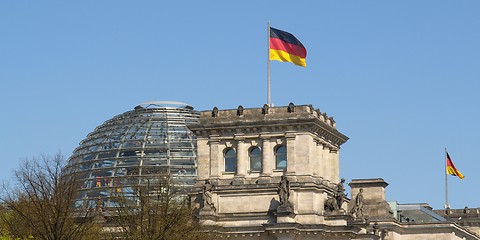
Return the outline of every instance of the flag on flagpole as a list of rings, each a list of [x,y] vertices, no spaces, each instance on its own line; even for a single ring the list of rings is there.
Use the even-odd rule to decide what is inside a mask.
[[[269,56],[269,60],[275,60],[283,62],[291,62],[296,65],[306,67],[306,50],[302,43],[293,35],[287,32],[277,29],[270,27],[270,37],[269,41],[270,43]]]
[[[459,171],[456,168],[447,151],[446,156],[446,173],[450,175],[457,176],[461,179],[465,178],[464,177],[464,175]]]

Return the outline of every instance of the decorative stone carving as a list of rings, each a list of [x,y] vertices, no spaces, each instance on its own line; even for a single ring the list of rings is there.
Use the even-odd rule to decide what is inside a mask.
[[[308,107],[309,107],[308,110],[309,113],[313,113],[314,109],[314,108],[312,104],[309,104]]]
[[[382,229],[380,233],[380,239],[383,240],[388,240],[388,230],[386,229]]]
[[[212,198],[212,193],[214,186],[215,185],[211,184],[209,180],[205,180],[205,182],[203,186],[202,193],[203,197],[204,209],[208,208],[214,210],[212,211],[216,211]]]
[[[337,205],[338,208],[336,209],[341,209],[346,196],[344,192],[345,192],[344,183],[345,183],[345,179],[343,177],[340,182],[335,187],[334,197],[336,201]]]
[[[262,110],[262,114],[266,115],[267,114],[269,113],[269,105],[268,104],[264,104]]]
[[[323,112],[320,118],[322,118],[320,119],[326,122],[328,118],[328,116],[326,112]]]
[[[281,176],[281,180],[279,184],[277,192],[279,196],[280,206],[289,206],[289,202],[290,190],[290,185],[289,181],[285,176]]]
[[[242,105],[239,105],[237,109],[237,116],[243,116],[244,109]]]
[[[289,113],[293,113],[295,110],[295,105],[291,102],[290,102],[287,108],[287,110]]]
[[[219,111],[217,107],[214,107],[212,111],[212,117],[216,118],[217,116],[218,118],[218,113]]]
[[[338,206],[335,198],[328,198],[325,202],[324,206],[324,210],[328,212],[338,211],[336,210],[338,210]]]
[[[364,198],[363,195],[363,188],[361,188],[355,198],[354,206],[351,210],[351,214],[353,215],[355,219],[362,219],[364,218],[363,207]]]
[[[336,123],[333,117],[330,117],[328,122],[329,122],[330,125],[334,128],[336,128]]]

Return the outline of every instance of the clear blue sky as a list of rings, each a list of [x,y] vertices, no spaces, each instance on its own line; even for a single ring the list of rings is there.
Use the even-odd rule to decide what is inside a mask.
[[[299,2],[283,1],[1,1],[0,6],[0,152],[0,178],[9,180],[21,160],[42,154],[53,154],[59,150],[69,156],[82,139],[97,126],[116,115],[132,109],[139,103],[158,100],[171,100],[189,103],[199,110],[208,110],[216,106],[222,109],[232,109],[240,105],[247,107],[261,107],[266,101],[267,20],[271,21],[271,26],[291,32],[307,47],[307,69],[288,63],[272,62],[272,100],[275,105],[310,104],[335,118],[338,129],[351,138],[341,149],[341,176],[347,179],[383,177],[389,184],[386,198],[404,203],[427,202],[437,209],[444,205],[444,147],[448,148],[454,163],[466,177],[463,181],[450,176],[450,202],[453,208],[480,207],[478,192],[480,160],[478,143],[480,110],[480,1],[305,1]]]

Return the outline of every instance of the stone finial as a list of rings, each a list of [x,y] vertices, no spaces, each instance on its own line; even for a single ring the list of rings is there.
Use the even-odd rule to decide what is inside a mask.
[[[336,127],[336,123],[333,117],[329,117],[330,122],[331,126],[335,128]]]
[[[294,103],[290,102],[287,108],[287,110],[289,113],[293,113],[295,111],[295,107]]]
[[[328,116],[326,112],[323,112],[320,118],[322,119],[320,120],[324,120],[322,121],[326,122],[328,118]]]
[[[266,115],[267,114],[269,113],[269,105],[268,104],[264,104],[262,110],[262,114]]]
[[[217,116],[218,118],[218,111],[219,111],[217,107],[214,107],[212,111],[212,117],[216,118]]]
[[[332,123],[336,123],[335,122],[333,117],[329,117],[329,119]]]
[[[242,105],[239,105],[237,109],[237,116],[242,116],[244,111],[244,109]]]

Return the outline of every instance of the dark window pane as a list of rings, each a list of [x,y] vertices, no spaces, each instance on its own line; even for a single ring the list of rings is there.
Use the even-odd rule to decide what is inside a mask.
[[[256,147],[255,147],[250,150],[250,170],[253,171],[261,171],[262,167],[262,154],[260,148]]]
[[[275,151],[276,169],[281,169],[286,170],[287,166],[286,149],[284,146],[279,146]]]
[[[235,151],[232,149],[228,149],[225,153],[225,172],[235,172],[236,174],[237,168],[237,160]]]

